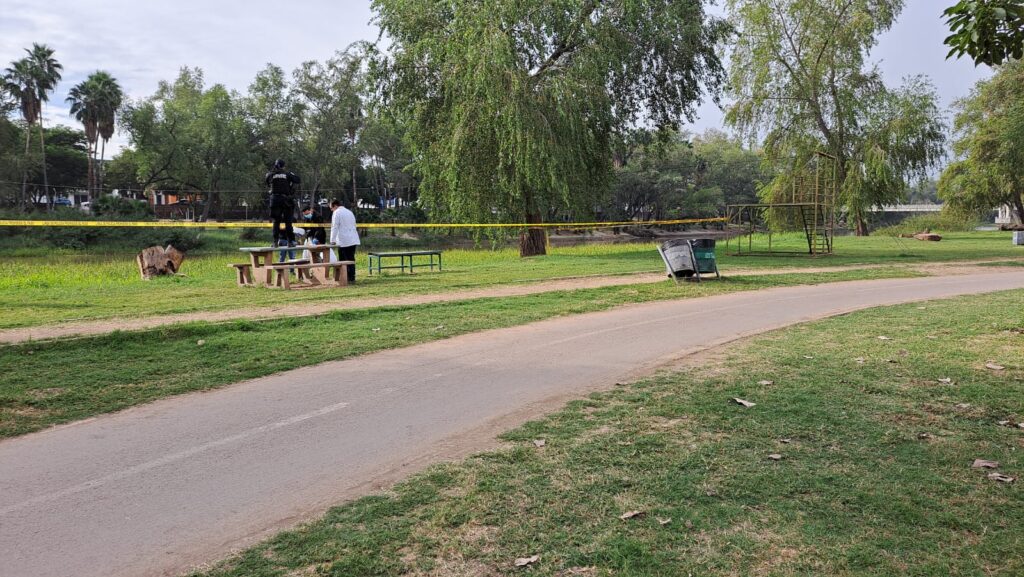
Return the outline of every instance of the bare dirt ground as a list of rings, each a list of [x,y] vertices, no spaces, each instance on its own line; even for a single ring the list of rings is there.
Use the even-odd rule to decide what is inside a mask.
[[[238,320],[266,320],[275,318],[308,316],[343,310],[428,304],[486,298],[500,298],[531,295],[548,292],[666,282],[666,275],[662,273],[640,273],[626,275],[573,277],[545,281],[425,294],[409,295],[386,298],[377,297],[350,299],[339,302],[289,303],[273,308],[242,308],[217,311],[200,311],[188,313],[137,318],[116,318],[0,330],[0,345],[13,344],[29,341],[100,335],[115,331],[133,331],[191,322],[226,322]],[[729,277],[792,274],[809,274],[886,268],[892,265],[852,265],[773,269],[731,269],[725,272]],[[1002,262],[1009,259],[1003,258],[990,261],[935,263],[907,266],[908,270],[935,276],[945,276],[999,271],[1002,267],[978,267],[984,262]]]

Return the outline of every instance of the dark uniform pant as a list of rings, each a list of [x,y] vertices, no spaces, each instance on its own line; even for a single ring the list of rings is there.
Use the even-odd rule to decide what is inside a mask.
[[[276,246],[281,239],[291,243],[295,243],[295,237],[293,227],[293,207],[290,199],[280,195],[273,195],[271,198],[270,209],[272,221],[273,239]]]
[[[355,257],[356,245],[351,245],[353,246],[338,247],[338,261],[355,261]],[[356,267],[354,264],[346,265],[347,271],[347,276],[350,283],[355,282],[356,278]]]

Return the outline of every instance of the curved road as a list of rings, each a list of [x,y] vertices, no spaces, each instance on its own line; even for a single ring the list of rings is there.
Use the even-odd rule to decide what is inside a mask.
[[[559,406],[567,398],[602,388],[695,350],[785,325],[867,307],[1024,287],[1024,271],[962,276],[853,282],[788,288],[634,306],[457,337],[414,347],[301,369],[208,392],[172,398],[127,411],[0,442],[0,573],[6,577],[172,575],[212,560],[351,497],[372,491],[434,461],[456,457],[491,446],[494,433]]]

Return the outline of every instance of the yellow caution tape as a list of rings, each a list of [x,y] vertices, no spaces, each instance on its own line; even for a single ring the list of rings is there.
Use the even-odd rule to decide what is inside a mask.
[[[634,221],[569,223],[475,223],[471,224],[463,223],[371,223],[357,224],[357,228],[543,228],[611,228],[635,226],[670,225],[727,222],[728,218],[705,218],[638,222]],[[192,228],[269,228],[273,224],[266,222],[202,222],[180,221],[72,221],[50,220],[0,220],[0,226],[14,227],[151,227]],[[330,228],[330,223],[315,223],[317,227]],[[294,225],[301,228],[305,223],[295,221]]]

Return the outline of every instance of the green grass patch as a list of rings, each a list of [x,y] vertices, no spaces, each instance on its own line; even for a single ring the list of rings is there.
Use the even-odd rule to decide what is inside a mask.
[[[237,288],[229,262],[245,262],[245,255],[234,250],[203,252],[188,257],[182,270],[186,277],[164,278],[147,282],[139,279],[133,254],[62,251],[12,253],[0,263],[0,329],[67,322],[226,310],[298,302],[338,302],[346,299],[432,293],[579,276],[625,274],[661,271],[665,269],[653,244],[590,245],[552,249],[548,256],[521,259],[514,249],[486,250],[445,250],[443,273],[367,277],[365,252],[357,255],[359,283],[346,290],[282,291]],[[720,241],[718,255],[724,274],[736,269],[908,264],[1021,256],[1021,251],[1009,244],[1009,233],[952,233],[936,244],[889,237],[844,237],[836,239],[836,255],[813,259],[801,256],[731,257],[737,239],[728,247]],[[798,250],[807,245],[800,234],[776,235],[772,244],[779,250]],[[219,247],[226,246],[225,231],[217,231]],[[236,240],[236,246],[260,243]]]
[[[507,327],[558,316],[604,310],[624,304],[695,297],[772,287],[860,279],[914,276],[898,269],[870,269],[808,275],[748,277],[679,285],[670,282],[544,293],[525,297],[480,299],[439,304],[334,311],[320,316],[220,323],[190,323],[137,332],[119,332],[88,338],[35,342],[0,348],[0,439],[178,394],[207,389],[295,368],[392,348],[397,348],[479,330]],[[322,345],[314,348],[300,346],[312,342]],[[294,354],[281,354],[281,350],[295,350]]]
[[[282,534],[227,561],[203,576],[369,575],[718,576],[750,575],[1013,576],[1024,574],[1024,500],[1020,484],[1000,484],[970,465],[977,458],[1000,461],[1003,474],[1024,476],[1024,431],[998,422],[1024,420],[1024,290],[871,310],[773,332],[734,349],[728,358],[701,367],[666,374],[569,403],[563,410],[504,435],[505,448],[432,468],[383,493],[331,509],[323,519]],[[515,558],[541,556],[528,570],[513,568]],[[749,409],[730,401],[735,396],[757,403]],[[984,368],[991,359],[1006,367],[1002,372]],[[643,515],[623,521],[621,514],[641,510]]]
[[[1008,261],[999,261],[982,263],[982,266],[1001,267],[1013,266],[1017,267],[1024,266],[1024,260],[1010,260]]]

